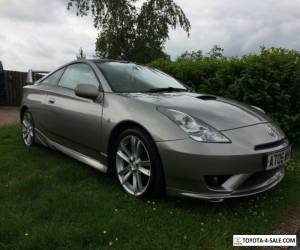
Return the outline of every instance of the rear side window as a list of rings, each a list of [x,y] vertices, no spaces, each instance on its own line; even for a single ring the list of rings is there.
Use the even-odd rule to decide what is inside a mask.
[[[78,64],[73,64],[67,67],[67,68],[60,80],[59,85],[70,89],[75,89],[78,84],[90,84],[95,86],[99,89],[99,83],[95,75],[95,74],[89,65],[81,63],[76,63]]]
[[[65,68],[61,69],[55,72],[41,82],[41,84],[50,85],[57,85],[60,77],[64,70],[64,69]]]

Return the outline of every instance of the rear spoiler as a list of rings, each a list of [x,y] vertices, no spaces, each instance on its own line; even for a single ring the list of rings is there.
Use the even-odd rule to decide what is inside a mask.
[[[49,73],[51,71],[49,71],[33,70],[29,69],[27,74],[27,78],[26,83],[27,84],[29,85],[34,83],[36,81],[42,77],[42,75]]]

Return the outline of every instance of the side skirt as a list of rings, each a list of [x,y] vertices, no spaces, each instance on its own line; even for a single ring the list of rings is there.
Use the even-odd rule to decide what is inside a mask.
[[[37,129],[35,129],[36,134],[36,138],[38,142],[45,146],[48,146],[57,150],[77,160],[105,173],[107,172],[107,166],[104,165],[98,161],[92,158],[74,150],[66,147],[53,141],[45,136],[42,132]]]

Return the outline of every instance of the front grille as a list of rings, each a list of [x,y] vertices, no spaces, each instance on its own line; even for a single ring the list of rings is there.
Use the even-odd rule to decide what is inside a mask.
[[[282,139],[280,140],[268,143],[256,145],[254,148],[256,150],[262,150],[271,148],[279,146],[285,142],[285,139]]]

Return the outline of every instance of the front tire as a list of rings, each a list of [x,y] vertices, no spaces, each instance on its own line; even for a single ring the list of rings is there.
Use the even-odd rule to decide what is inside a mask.
[[[22,140],[25,145],[25,146],[30,147],[34,145],[35,138],[34,127],[34,123],[32,115],[30,111],[28,110],[27,110],[23,113],[22,118],[21,124],[22,128]]]
[[[119,182],[126,192],[134,196],[141,197],[157,197],[163,194],[164,190],[164,177],[159,156],[152,138],[145,132],[136,126],[135,128],[130,128],[125,130],[118,136],[113,150],[114,164]]]

